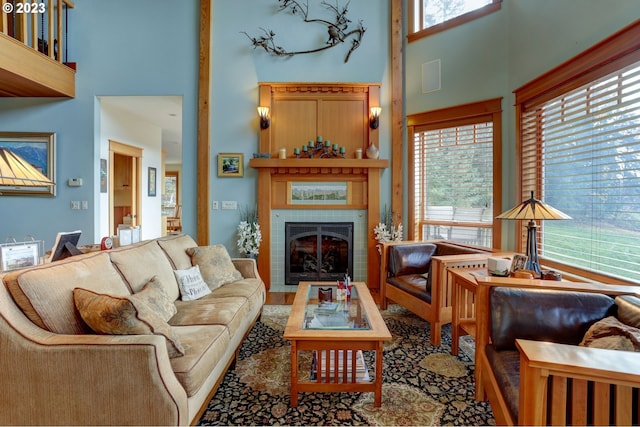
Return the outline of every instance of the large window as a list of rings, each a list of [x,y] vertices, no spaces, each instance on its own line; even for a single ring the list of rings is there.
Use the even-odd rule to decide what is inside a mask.
[[[450,28],[457,26],[493,12],[499,10],[501,5],[502,0],[409,0],[409,6],[410,26],[408,39],[410,42],[444,30]]]
[[[624,31],[516,92],[519,115],[520,177],[520,192],[525,199],[533,189],[540,199],[571,216],[572,220],[542,222],[539,244],[541,263],[598,280],[640,283],[640,53],[640,24]]]
[[[500,167],[501,126],[500,111],[501,99],[489,101],[409,116],[409,133],[413,136],[410,143],[410,208],[412,220],[408,234],[418,240],[444,239],[477,246],[494,247],[497,237],[494,231],[495,206],[501,206],[499,199],[500,190],[494,166]]]

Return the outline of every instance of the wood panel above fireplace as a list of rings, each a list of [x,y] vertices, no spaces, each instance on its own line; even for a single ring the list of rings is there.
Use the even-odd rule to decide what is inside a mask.
[[[327,140],[346,148],[345,157],[353,159],[355,150],[359,148],[365,151],[370,142],[379,147],[378,130],[369,128],[369,115],[370,107],[379,107],[380,83],[315,83],[295,82],[297,83],[260,83],[260,106],[270,107],[271,123],[269,128],[260,131],[260,153],[270,153],[272,157],[276,157],[279,149],[284,148],[290,158],[295,147],[300,148],[309,141],[315,141],[319,135],[323,141]]]

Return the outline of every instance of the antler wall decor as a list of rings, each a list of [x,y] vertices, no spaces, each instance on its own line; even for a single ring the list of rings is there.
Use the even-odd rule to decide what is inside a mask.
[[[344,7],[340,8],[337,0],[335,6],[331,5],[324,1],[320,2],[322,6],[336,14],[334,23],[324,19],[313,19],[309,18],[309,11],[308,0],[302,6],[298,0],[277,0],[280,4],[280,11],[287,10],[294,15],[302,15],[304,22],[321,24],[327,28],[328,35],[328,39],[324,45],[320,47],[303,51],[288,51],[284,48],[276,44],[275,39],[276,33],[271,30],[260,28],[265,34],[253,37],[242,31],[251,41],[254,48],[260,47],[264,49],[267,53],[278,56],[291,56],[299,54],[305,54],[318,52],[332,48],[345,42],[351,37],[351,46],[344,60],[345,64],[348,61],[352,52],[359,47],[363,36],[366,30],[360,20],[356,28],[349,30],[349,26],[352,21],[347,17],[349,2]]]

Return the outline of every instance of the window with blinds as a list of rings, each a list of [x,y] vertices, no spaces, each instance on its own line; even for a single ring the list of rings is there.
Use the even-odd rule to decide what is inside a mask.
[[[494,194],[493,181],[493,152],[494,136],[492,116],[486,116],[473,119],[455,120],[442,123],[421,125],[413,127],[413,208],[419,240],[443,239],[485,247],[492,247],[492,235]]]
[[[596,78],[589,82],[545,101],[522,106],[520,118],[521,176],[522,199],[527,198],[531,190],[535,191],[537,198],[571,216],[573,220],[555,221],[544,221],[540,226],[539,252],[542,264],[573,267],[585,271],[640,283],[640,62],[635,62]]]

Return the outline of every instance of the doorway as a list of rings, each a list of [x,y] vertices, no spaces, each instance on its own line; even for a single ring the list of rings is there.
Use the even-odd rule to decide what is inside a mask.
[[[117,235],[119,224],[135,226],[141,224],[142,220],[139,208],[141,204],[142,160],[142,149],[115,141],[109,140],[110,169],[109,174],[110,179],[109,186],[109,228],[111,235]]]

